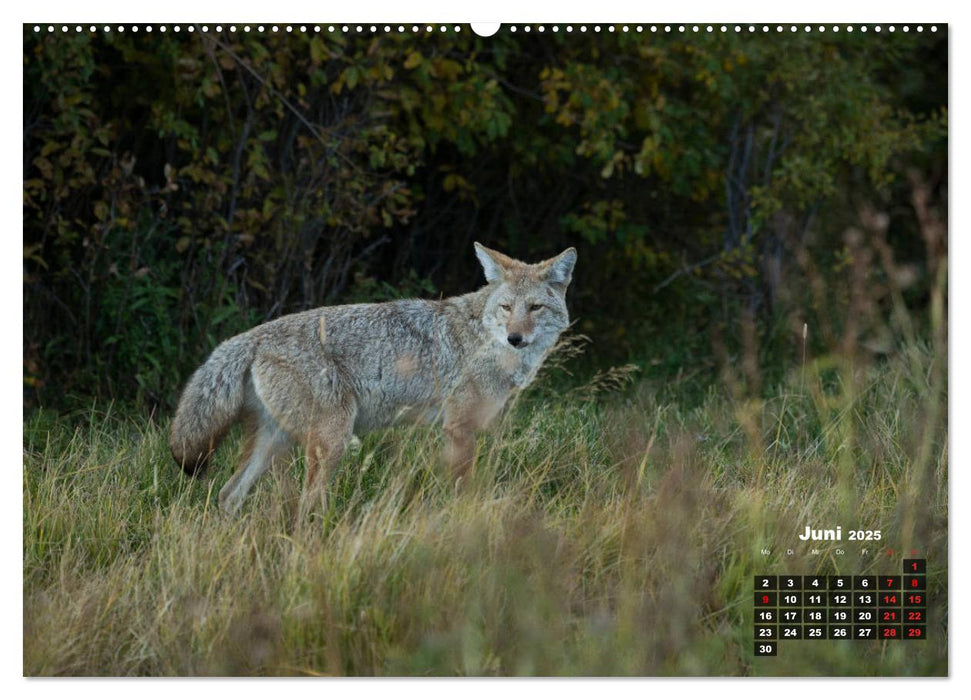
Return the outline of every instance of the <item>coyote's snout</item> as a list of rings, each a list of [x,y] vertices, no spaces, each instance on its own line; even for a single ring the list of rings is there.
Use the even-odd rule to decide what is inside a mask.
[[[184,390],[171,427],[170,445],[177,463],[193,475],[201,470],[228,429],[238,420],[245,421],[250,443],[237,471],[218,494],[222,509],[235,514],[253,483],[297,442],[304,447],[307,464],[305,494],[322,492],[352,435],[388,425],[403,416],[443,422],[447,459],[459,476],[473,463],[475,431],[488,425],[515,392],[528,385],[569,321],[565,297],[577,256],[573,248],[539,264],[526,264],[476,243],[475,250],[488,284],[475,292],[443,300],[412,300],[327,307],[279,318],[223,342],[192,376]]]

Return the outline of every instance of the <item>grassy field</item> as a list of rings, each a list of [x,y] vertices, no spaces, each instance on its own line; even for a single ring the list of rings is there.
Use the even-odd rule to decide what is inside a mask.
[[[678,387],[642,381],[621,392],[605,391],[609,377],[590,387],[559,391],[548,380],[523,397],[493,433],[481,436],[473,483],[455,493],[438,463],[439,435],[434,429],[397,429],[365,436],[360,450],[345,457],[334,481],[328,511],[297,528],[294,523],[303,460],[260,481],[236,521],[221,516],[214,497],[231,472],[241,442],[234,433],[205,478],[183,478],[166,451],[167,417],[156,421],[97,406],[79,418],[38,411],[25,415],[23,489],[24,675],[719,675],[947,675],[947,433],[946,358],[917,343],[878,363],[857,366],[825,359],[794,371],[788,382],[758,400],[719,385],[693,406],[678,404]],[[762,573],[898,573],[902,554],[913,548],[928,559],[929,635],[924,642],[782,641],[778,658],[753,657],[753,576]],[[796,537],[807,526],[882,530],[881,546],[896,548],[896,556],[849,541],[817,543],[818,555]]]

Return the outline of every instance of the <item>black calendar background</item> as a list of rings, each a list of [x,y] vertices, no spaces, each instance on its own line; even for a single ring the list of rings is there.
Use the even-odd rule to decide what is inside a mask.
[[[845,546],[818,548],[819,554],[794,554],[768,565],[752,579],[752,638],[753,672],[757,675],[880,675],[888,659],[911,665],[919,658],[929,670],[946,663],[948,636],[947,613],[947,560],[935,562],[913,547],[907,551],[886,547],[853,556]],[[822,558],[824,566],[811,569],[814,559],[818,565]]]

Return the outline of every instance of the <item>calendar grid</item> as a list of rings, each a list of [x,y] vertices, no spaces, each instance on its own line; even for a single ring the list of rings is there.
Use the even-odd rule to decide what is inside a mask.
[[[921,640],[926,639],[926,559],[904,559],[901,575],[825,575],[811,574],[759,575],[754,578],[754,652],[756,656],[777,656],[779,641],[786,640]]]

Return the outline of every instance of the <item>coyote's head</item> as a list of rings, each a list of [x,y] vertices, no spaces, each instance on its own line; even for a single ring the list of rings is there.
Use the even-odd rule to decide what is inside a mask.
[[[547,349],[555,343],[558,337],[570,324],[565,299],[565,295],[577,257],[577,251],[571,247],[556,257],[536,264],[527,264],[475,243],[476,254],[484,269],[486,280],[493,289],[485,306],[483,320],[486,327],[496,340],[518,349],[536,346]]]

